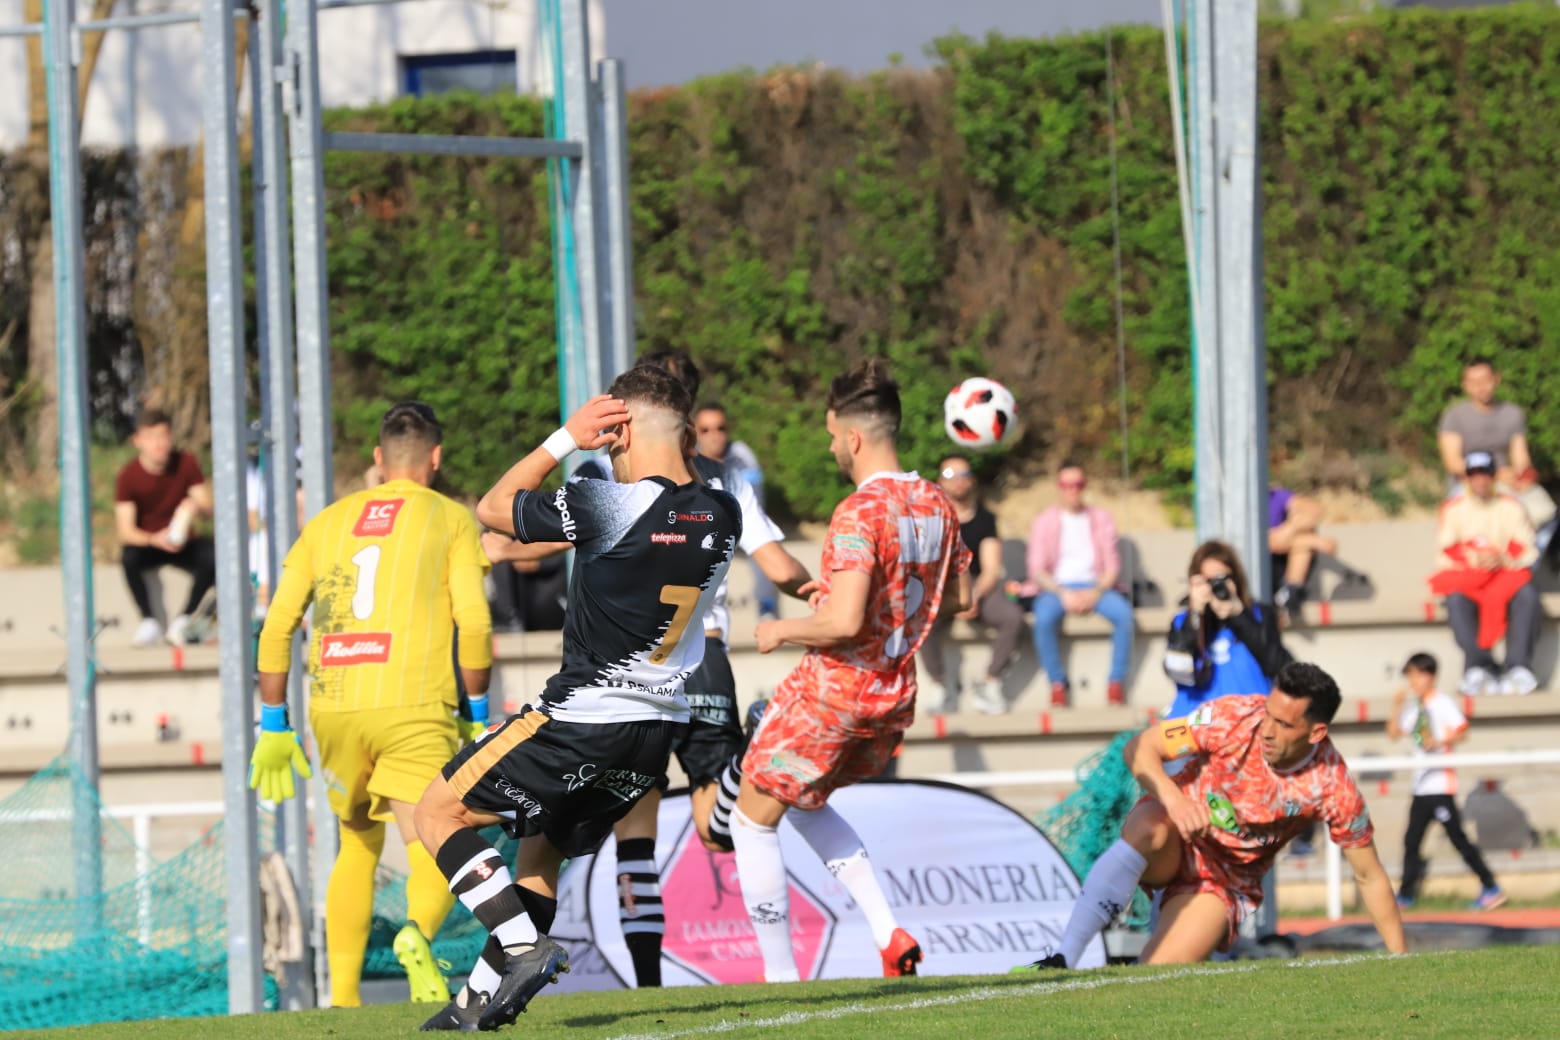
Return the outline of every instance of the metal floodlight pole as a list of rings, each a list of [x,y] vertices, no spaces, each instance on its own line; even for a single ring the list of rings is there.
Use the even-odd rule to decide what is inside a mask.
[[[1260,183],[1258,179],[1257,94],[1257,0],[1214,0],[1216,35],[1213,60],[1217,70],[1216,115],[1218,201],[1215,232],[1219,251],[1219,334],[1223,372],[1220,403],[1223,482],[1222,528],[1245,562],[1255,595],[1265,600],[1271,593],[1266,531],[1267,419],[1265,387],[1265,346],[1262,335],[1263,288],[1260,261]]]
[[[599,134],[595,110],[594,87],[590,75],[587,0],[561,0],[559,6],[565,132],[581,144],[581,160],[568,164],[568,176],[572,183],[574,241],[585,366],[585,398],[601,393],[605,386],[603,367],[604,348],[610,334],[602,305],[603,269],[601,264],[598,196]]]
[[[218,633],[222,648],[219,672],[224,723],[223,748],[225,862],[227,873],[227,960],[229,1013],[259,1012],[263,1005],[257,833],[254,799],[246,783],[252,744],[253,676],[248,585],[246,485],[243,466],[246,452],[243,298],[236,99],[234,87],[235,47],[231,0],[201,0],[203,130],[205,139],[206,253],[213,468],[216,511]]]
[[[1197,262],[1194,271],[1201,293],[1196,324],[1196,421],[1198,537],[1223,537],[1244,560],[1257,598],[1266,600],[1271,589],[1265,506],[1268,487],[1266,373],[1261,235],[1261,182],[1259,177],[1257,11],[1256,0],[1192,0],[1193,20],[1188,29],[1193,95]],[[1257,935],[1273,932],[1278,914],[1275,867],[1263,880],[1264,900],[1251,921]]]
[[[91,524],[83,255],[84,249],[75,64],[72,45],[73,0],[48,0],[44,8],[43,47],[46,60],[51,223],[53,243],[59,427],[61,557],[66,611],[67,678],[70,691],[72,760],[79,774],[73,788],[73,853],[78,914],[77,937],[85,941],[100,928],[102,879],[101,834],[97,797],[99,779]]]
[[[253,107],[255,184],[260,195],[255,217],[257,274],[262,295],[257,312],[265,324],[262,339],[270,465],[267,471],[269,587],[275,590],[284,554],[298,538],[299,528],[295,500],[297,484],[297,387],[291,285],[288,177],[281,76],[283,71],[283,0],[262,0],[251,39],[257,41],[253,75],[257,98]],[[286,801],[280,809],[281,843],[296,890],[304,935],[312,940],[313,905],[309,849],[309,800],[302,796]],[[284,1006],[291,1009],[315,1006],[314,945],[306,940],[301,971],[289,972],[282,996]],[[295,640],[288,690],[295,728],[302,733],[308,720],[307,689],[299,643]]]
[[[325,224],[323,166],[325,152],[320,104],[317,0],[294,0],[286,20],[285,63],[291,95],[288,113],[293,231],[293,258],[299,423],[306,515],[313,517],[333,501],[333,439],[329,357],[328,295],[324,239]],[[321,769],[308,784],[314,822],[312,891],[324,894],[339,845],[338,825],[329,804]],[[318,918],[310,941],[316,951],[324,949],[323,920]],[[324,993],[326,958],[316,957],[317,992]]]
[[[626,80],[623,62],[608,58],[599,63],[599,79],[601,99],[601,181],[604,188],[604,250],[610,337],[604,373],[609,377],[631,368],[635,355],[635,322],[629,181]]]

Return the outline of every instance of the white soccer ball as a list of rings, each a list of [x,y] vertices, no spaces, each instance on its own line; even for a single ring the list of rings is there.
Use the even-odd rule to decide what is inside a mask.
[[[999,382],[985,377],[973,377],[964,380],[949,393],[944,403],[946,433],[955,443],[965,448],[978,449],[991,447],[1006,440],[1016,427],[1016,402],[1011,392]]]

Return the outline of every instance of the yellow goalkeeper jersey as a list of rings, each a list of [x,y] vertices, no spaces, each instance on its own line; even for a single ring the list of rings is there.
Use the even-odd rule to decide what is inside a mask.
[[[458,503],[413,481],[400,479],[359,492],[333,503],[309,522],[285,558],[282,573],[259,640],[258,665],[261,672],[284,672],[289,667],[292,638],[311,599],[314,604],[309,662],[312,711],[353,711],[458,702],[451,654],[455,626],[459,626],[459,664],[476,670],[492,666],[491,621],[482,581],[488,567],[473,515]]]

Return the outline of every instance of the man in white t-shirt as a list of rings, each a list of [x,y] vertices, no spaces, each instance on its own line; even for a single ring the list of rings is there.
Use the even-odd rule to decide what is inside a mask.
[[[1027,552],[1029,584],[1025,591],[1035,592],[1033,633],[1038,659],[1051,680],[1051,703],[1056,707],[1070,704],[1070,682],[1058,643],[1058,630],[1065,615],[1099,614],[1113,625],[1112,652],[1106,699],[1112,705],[1125,704],[1124,686],[1131,659],[1134,624],[1131,601],[1116,588],[1122,570],[1115,522],[1108,512],[1084,503],[1086,476],[1080,464],[1064,460],[1058,471],[1059,503],[1039,514],[1033,523]]]
[[[1416,653],[1409,658],[1402,671],[1408,685],[1395,691],[1393,712],[1387,717],[1386,732],[1394,740],[1407,735],[1416,744],[1416,756],[1426,759],[1426,767],[1416,772],[1413,782],[1413,797],[1405,839],[1404,869],[1398,896],[1400,908],[1413,906],[1426,868],[1420,847],[1431,820],[1439,822],[1470,870],[1480,879],[1481,891],[1472,908],[1490,910],[1506,903],[1506,898],[1478,849],[1465,835],[1456,802],[1457,780],[1454,768],[1433,765],[1435,759],[1450,753],[1452,747],[1466,738],[1468,722],[1451,697],[1436,688],[1437,660],[1429,653]]]

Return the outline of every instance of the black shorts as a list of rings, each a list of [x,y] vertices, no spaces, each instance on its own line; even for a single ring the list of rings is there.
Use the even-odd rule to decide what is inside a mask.
[[[696,788],[718,779],[733,756],[742,752],[744,738],[738,717],[734,677],[724,643],[720,638],[706,635],[704,660],[685,682],[684,694],[690,706],[691,720],[685,731],[678,735],[672,748],[692,787]],[[664,763],[658,785],[663,791],[669,785]]]
[[[515,838],[541,834],[570,859],[595,852],[615,825],[655,783],[686,724],[661,720],[603,724],[561,723],[529,706],[457,754],[441,772],[466,807],[503,817],[505,829]]]

